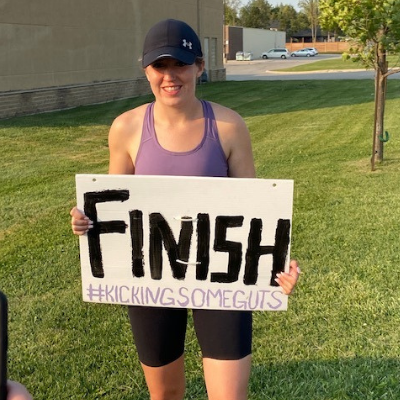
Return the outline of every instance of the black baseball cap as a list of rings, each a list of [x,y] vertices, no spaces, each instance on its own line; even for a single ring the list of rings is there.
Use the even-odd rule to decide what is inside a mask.
[[[182,21],[173,19],[167,19],[159,22],[152,27],[147,34],[144,43],[143,50],[142,63],[143,69],[158,59],[166,57],[176,59],[186,64],[194,64],[196,57],[203,57],[200,41],[196,33],[189,25]]]

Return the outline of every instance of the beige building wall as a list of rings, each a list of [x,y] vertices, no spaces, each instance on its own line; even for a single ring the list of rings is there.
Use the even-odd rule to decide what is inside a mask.
[[[78,106],[89,102],[82,100],[83,87],[92,87],[89,91],[92,95],[101,85],[103,98],[96,97],[93,102],[108,101],[119,97],[113,81],[119,87],[125,87],[122,97],[133,96],[148,91],[139,60],[145,34],[153,24],[164,18],[182,19],[191,25],[200,36],[207,56],[206,63],[210,80],[225,80],[225,71],[223,65],[222,33],[223,9],[223,0],[0,0],[0,118],[3,117],[1,103],[5,95],[15,95],[19,92],[41,92],[52,89],[69,88],[63,92],[73,92],[72,87],[78,86],[81,94]],[[104,87],[112,88],[112,99],[103,94],[108,91]],[[126,87],[132,87],[137,93],[126,93]],[[64,99],[62,107],[75,106]],[[36,111],[42,111],[39,107]]]
[[[236,56],[236,52],[241,52],[252,53],[253,58],[257,59],[261,58],[262,53],[272,48],[281,47],[286,47],[286,32],[253,28],[237,27],[225,26],[225,52],[227,60],[234,60]]]
[[[271,49],[272,48],[285,48],[286,42],[286,32],[280,31],[260,29],[250,28],[243,28],[243,47],[244,51],[253,53],[254,58],[257,59],[261,58],[262,53]]]

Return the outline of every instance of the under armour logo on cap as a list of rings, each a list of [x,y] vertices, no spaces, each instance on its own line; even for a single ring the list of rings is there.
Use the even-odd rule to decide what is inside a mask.
[[[145,38],[143,49],[142,66],[145,68],[158,59],[168,57],[173,58],[189,65],[194,63],[197,58],[203,57],[200,40],[194,30],[186,23],[182,21],[172,19],[168,19],[159,22],[150,29]]]
[[[182,43],[184,47],[189,47],[189,49],[192,49],[192,42],[189,41],[189,42],[185,39],[183,39],[183,43]]]

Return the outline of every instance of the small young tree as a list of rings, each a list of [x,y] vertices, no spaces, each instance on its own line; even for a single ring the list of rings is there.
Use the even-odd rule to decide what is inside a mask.
[[[320,25],[327,29],[340,28],[352,43],[349,53],[343,55],[347,58],[351,57],[355,61],[360,61],[365,67],[373,67],[375,71],[375,108],[371,165],[371,169],[375,170],[376,163],[383,161],[383,142],[388,139],[384,135],[384,117],[387,81],[389,75],[400,72],[398,69],[388,69],[387,55],[391,52],[400,52],[400,0],[320,0]]]

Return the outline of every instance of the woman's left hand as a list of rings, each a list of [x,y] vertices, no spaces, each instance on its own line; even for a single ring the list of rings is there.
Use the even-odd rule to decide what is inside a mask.
[[[276,278],[275,281],[282,287],[283,291],[286,295],[290,295],[293,291],[298,279],[301,272],[299,267],[298,264],[297,260],[291,260],[288,273],[286,272],[278,273]]]
[[[7,390],[8,392],[7,396],[7,400],[32,400],[32,397],[25,387],[21,383],[13,381],[8,380],[7,383]]]

